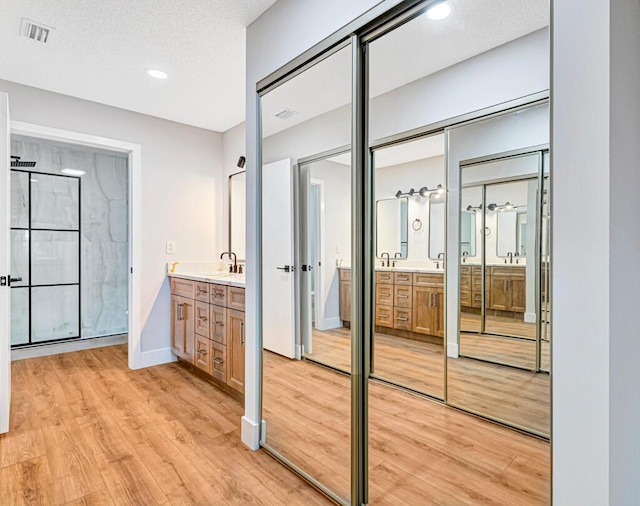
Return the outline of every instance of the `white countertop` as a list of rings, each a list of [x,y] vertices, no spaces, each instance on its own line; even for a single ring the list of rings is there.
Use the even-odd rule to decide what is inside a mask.
[[[168,277],[174,277],[196,281],[245,288],[246,286],[245,274],[236,274],[225,272],[204,273],[192,272],[179,272],[175,273],[168,273]]]

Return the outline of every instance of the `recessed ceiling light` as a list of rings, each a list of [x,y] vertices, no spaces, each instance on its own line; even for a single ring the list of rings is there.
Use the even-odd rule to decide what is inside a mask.
[[[167,79],[169,75],[165,72],[157,69],[150,68],[145,69],[145,71],[148,75],[154,78],[159,79]]]
[[[86,172],[82,170],[66,168],[65,168],[61,170],[62,173],[66,175],[75,176],[79,177],[84,175]]]
[[[427,10],[426,14],[429,19],[436,20],[441,20],[447,17],[451,12],[451,8],[446,1],[445,2],[441,2],[434,5]]]

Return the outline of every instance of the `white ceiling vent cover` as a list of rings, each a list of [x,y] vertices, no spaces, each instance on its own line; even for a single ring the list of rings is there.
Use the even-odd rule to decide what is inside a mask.
[[[48,42],[49,37],[54,28],[22,17],[22,22],[20,32],[21,36],[43,44]]]
[[[291,117],[298,112],[291,109],[285,108],[285,109],[275,115],[276,117],[280,119],[285,120]]]

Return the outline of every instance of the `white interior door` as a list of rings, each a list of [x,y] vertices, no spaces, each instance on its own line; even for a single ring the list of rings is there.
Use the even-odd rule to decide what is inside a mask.
[[[0,433],[9,432],[9,418],[11,386],[10,315],[10,289],[9,285],[10,253],[10,137],[8,95],[0,92],[0,286]]]
[[[262,292],[263,347],[268,350],[290,358],[296,358],[295,280],[294,269],[294,213],[293,168],[291,159],[286,159],[263,166],[262,189]]]

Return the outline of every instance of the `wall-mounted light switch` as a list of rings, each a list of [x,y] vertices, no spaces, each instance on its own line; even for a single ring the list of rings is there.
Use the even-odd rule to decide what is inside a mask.
[[[166,243],[166,253],[169,254],[175,254],[176,252],[176,241],[171,240],[167,240]]]

